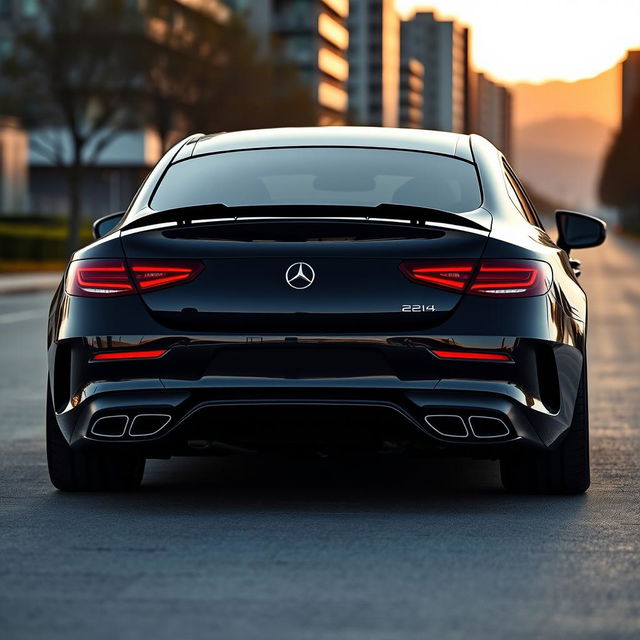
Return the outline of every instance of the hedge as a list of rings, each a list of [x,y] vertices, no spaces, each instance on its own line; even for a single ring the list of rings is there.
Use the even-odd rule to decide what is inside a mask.
[[[66,226],[60,224],[60,220],[53,220],[36,221],[32,219],[17,221],[7,221],[4,217],[0,223],[0,260],[33,260],[37,261],[52,260],[64,260],[68,259],[67,230]],[[91,229],[84,227],[81,232],[81,244],[89,244],[92,240]]]

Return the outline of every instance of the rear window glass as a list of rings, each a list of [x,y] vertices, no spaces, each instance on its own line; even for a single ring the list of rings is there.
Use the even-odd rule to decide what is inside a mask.
[[[151,202],[151,208],[158,210],[222,203],[228,206],[281,205],[333,205],[376,206],[385,202],[438,209],[456,213],[474,210],[481,205],[481,192],[474,164],[453,157],[427,153],[381,149],[308,147],[303,148],[269,149],[230,152],[190,158],[170,167],[157,188]]]

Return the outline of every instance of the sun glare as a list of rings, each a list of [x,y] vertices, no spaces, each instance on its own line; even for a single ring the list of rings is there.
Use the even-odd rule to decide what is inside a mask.
[[[440,0],[434,3],[423,0],[396,0],[397,8],[406,19],[417,9],[434,10],[442,18],[456,18],[472,28],[472,56],[474,64],[497,79],[508,82],[542,82],[550,80],[573,81],[593,76],[611,67],[623,57],[627,49],[640,48],[640,0],[608,0],[605,4],[599,0],[476,0]]]

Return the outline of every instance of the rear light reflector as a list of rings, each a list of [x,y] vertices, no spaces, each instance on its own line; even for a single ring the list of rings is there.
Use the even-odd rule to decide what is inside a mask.
[[[134,260],[130,262],[130,268],[137,286],[143,291],[169,286],[186,283],[194,279],[203,270],[204,266],[201,262],[169,261],[142,261]]]
[[[512,361],[511,357],[503,353],[483,352],[458,351],[442,350],[432,350],[433,354],[440,358],[446,359],[459,360],[495,361]]]
[[[552,282],[552,269],[546,262],[535,260],[508,260],[484,260],[478,265],[473,261],[413,261],[401,263],[400,269],[404,275],[414,282],[460,292],[493,297],[526,297],[542,295],[548,291]]]
[[[65,285],[66,291],[71,295],[89,297],[107,297],[142,292],[186,283],[196,278],[204,268],[203,263],[196,261],[169,261],[131,260],[128,265],[123,259],[90,259],[71,262]]]
[[[138,350],[136,351],[123,351],[101,352],[94,355],[92,359],[93,361],[106,360],[117,360],[140,359],[158,358],[164,355],[168,350]]]
[[[67,292],[72,295],[90,297],[98,297],[128,294],[134,293],[135,289],[126,266],[122,260],[108,260],[80,260],[71,263],[68,273],[65,286]]]

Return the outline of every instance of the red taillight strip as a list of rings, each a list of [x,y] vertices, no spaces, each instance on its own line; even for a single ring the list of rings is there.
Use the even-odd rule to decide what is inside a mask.
[[[475,264],[455,262],[437,264],[432,266],[418,263],[413,261],[400,264],[400,269],[406,277],[422,284],[429,284],[449,289],[460,291],[465,288],[471,277]]]
[[[478,273],[474,282],[471,286],[471,290],[486,290],[489,292],[495,290],[508,290],[513,289],[523,291],[533,286],[538,276],[538,273],[535,268],[509,267],[491,267],[482,265]],[[504,277],[508,275],[512,277],[508,281],[504,281]]]
[[[459,351],[441,350],[432,350],[433,354],[440,358],[446,359],[463,360],[494,361],[512,361],[511,357],[505,354],[500,353],[482,352]]]
[[[72,273],[75,273],[75,281],[71,281],[71,292],[81,296],[83,291],[90,295],[113,294],[134,291],[125,265],[118,261],[107,260],[103,261],[95,261],[85,260],[72,264]]]
[[[66,291],[71,295],[89,297],[105,297],[132,294],[170,286],[184,284],[191,281],[201,273],[205,266],[202,262],[187,260],[173,261],[130,260],[128,269],[124,261],[119,259],[85,259],[71,262],[65,284]]]
[[[136,282],[140,289],[145,290],[176,284],[183,282],[185,283],[195,278],[202,271],[203,267],[202,263],[194,262],[181,266],[173,266],[162,261],[154,264],[134,260],[130,262],[130,267]]]
[[[460,267],[434,268],[415,268],[411,270],[411,275],[415,278],[423,281],[459,289],[464,289],[468,278],[461,280],[454,280],[461,274],[470,274],[472,270],[472,266],[462,266]],[[451,277],[447,278],[447,274],[451,274]]]
[[[165,354],[168,350],[141,350],[137,351],[121,351],[103,352],[95,354],[92,359],[93,361],[102,360],[116,360],[139,359],[159,358]]]
[[[439,262],[433,258],[422,261],[411,261],[400,263],[400,269],[406,277],[420,284],[442,288],[459,293],[466,292],[474,295],[509,298],[518,297],[531,297],[545,294],[550,288],[553,277],[550,265],[540,260],[520,259],[493,259],[483,260],[475,271],[476,262],[465,262],[464,259]]]

